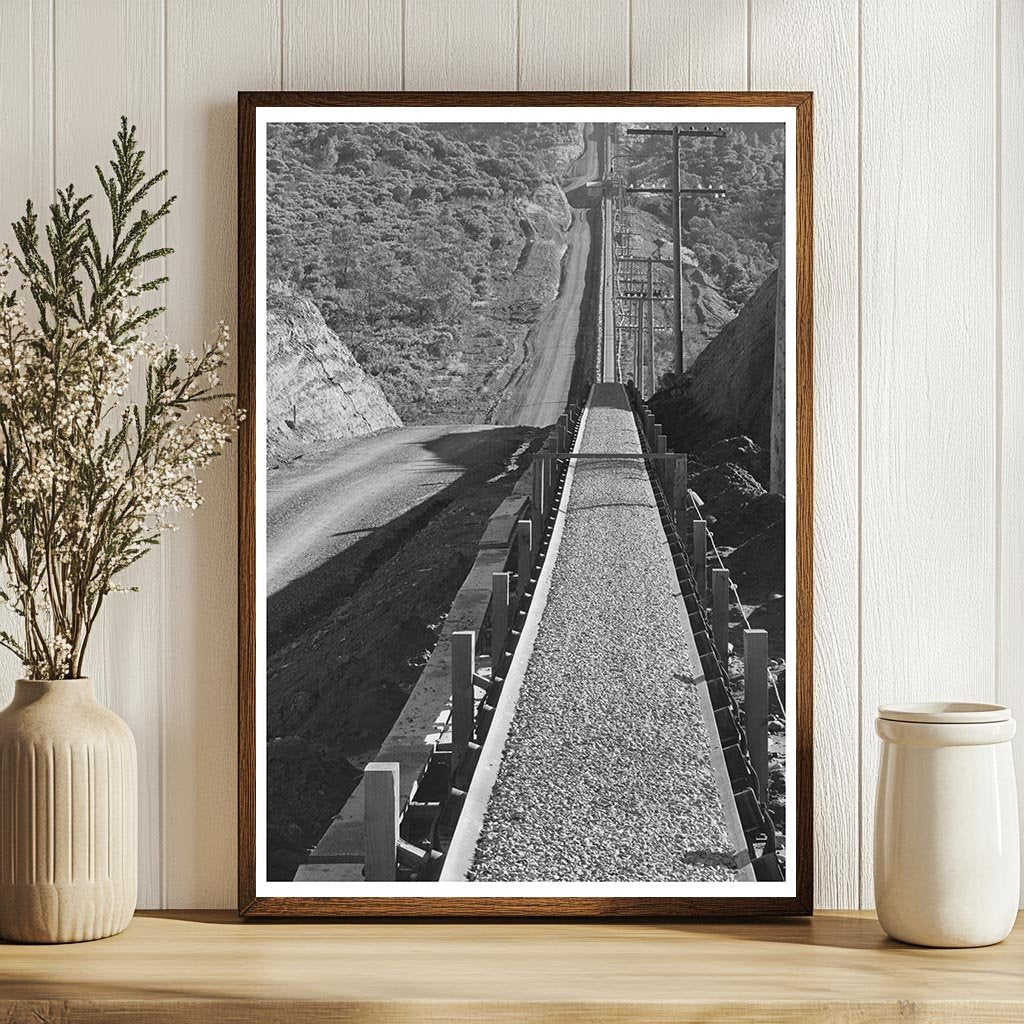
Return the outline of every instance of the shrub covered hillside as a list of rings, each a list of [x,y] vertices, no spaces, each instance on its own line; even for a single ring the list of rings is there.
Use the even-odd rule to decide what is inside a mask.
[[[681,187],[686,188],[722,187],[728,192],[725,198],[684,197],[681,215],[683,245],[692,251],[698,265],[736,311],[777,267],[778,247],[784,233],[784,127],[770,124],[730,125],[726,138],[684,137],[680,140]],[[672,150],[670,137],[626,135],[621,138],[628,150],[631,184],[663,186],[669,181]],[[670,237],[670,201],[667,196],[632,196],[637,206],[656,215],[665,226],[666,237]]]
[[[409,423],[486,420],[508,377],[522,359],[522,341],[542,302],[556,294],[568,210],[557,180],[582,148],[581,126],[569,124],[280,124],[268,128],[268,274],[315,301],[328,325],[378,383],[402,419]]]

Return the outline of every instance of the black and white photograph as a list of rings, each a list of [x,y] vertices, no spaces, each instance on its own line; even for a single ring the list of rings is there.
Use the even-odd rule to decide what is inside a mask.
[[[785,896],[794,893],[796,538],[793,111],[789,108],[329,108],[258,110],[256,134],[255,591],[257,894],[306,896]]]

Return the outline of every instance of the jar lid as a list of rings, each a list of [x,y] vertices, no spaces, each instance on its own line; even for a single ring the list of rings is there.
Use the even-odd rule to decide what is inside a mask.
[[[924,702],[917,703],[882,705],[878,709],[878,717],[884,720],[931,724],[980,724],[1007,721],[1011,718],[1011,710],[1007,706],[991,703],[955,702]]]

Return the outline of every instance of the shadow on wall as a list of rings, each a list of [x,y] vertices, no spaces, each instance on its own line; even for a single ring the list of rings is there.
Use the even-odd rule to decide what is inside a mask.
[[[233,443],[203,477],[204,504],[190,521],[166,539],[164,565],[166,696],[162,703],[163,731],[162,846],[174,854],[166,860],[163,902],[203,904],[212,900],[220,906],[235,887],[237,741],[233,724],[237,714],[237,445]],[[173,118],[179,129],[168,138],[171,154],[179,145],[202,159],[202,166],[186,163],[192,173],[179,174],[171,161],[171,189],[181,194],[168,217],[167,240],[178,252],[168,259],[167,332],[187,350],[192,335],[212,336],[220,319],[237,327],[236,222],[225,214],[236,206],[236,105],[233,90],[220,104],[203,100],[182,104]],[[233,391],[238,365],[236,336],[222,378]]]

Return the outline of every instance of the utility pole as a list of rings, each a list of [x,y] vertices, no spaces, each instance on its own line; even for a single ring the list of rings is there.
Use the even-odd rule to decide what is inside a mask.
[[[673,296],[673,323],[678,364],[680,375],[685,371],[685,356],[684,343],[682,335],[681,238],[680,181],[680,138],[678,125],[672,125],[673,150],[671,183],[672,187]],[[654,383],[654,368],[652,360],[652,394],[656,387]]]
[[[681,374],[685,369],[685,356],[682,332],[682,280],[681,257],[681,198],[685,195],[707,195],[717,198],[725,197],[725,191],[717,188],[704,188],[684,189],[680,188],[680,137],[725,137],[727,130],[723,128],[697,128],[674,125],[670,128],[628,128],[626,134],[671,136],[673,144],[672,166],[670,176],[670,187],[626,187],[626,192],[648,194],[667,194],[671,196],[672,214],[673,272],[673,327],[677,366]]]
[[[780,246],[776,288],[775,339],[770,446],[770,493],[785,494],[786,486],[786,418],[785,414],[786,398],[785,392],[786,380],[786,329],[786,270],[785,239]]]
[[[654,300],[653,289],[653,267],[654,259],[650,256],[646,257],[647,272],[646,288],[648,308],[648,348],[651,370],[651,394],[656,390],[656,377],[654,361],[654,329],[653,304]]]
[[[629,325],[636,330],[635,336],[637,387],[646,398],[656,390],[656,372],[654,356],[654,304],[655,294],[653,278],[653,266],[659,264],[668,267],[672,265],[671,261],[657,256],[618,256],[617,263],[630,265],[639,264],[646,267],[646,277],[626,277],[624,286],[620,274],[619,296],[637,300],[637,323]],[[645,389],[644,378],[644,367],[649,367],[650,390]]]
[[[642,352],[644,329],[644,298],[640,297],[636,299],[637,307],[637,315],[636,332],[634,344],[637,350]],[[638,384],[642,395],[643,391],[642,375]]]

